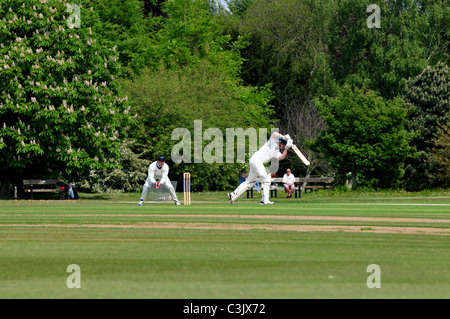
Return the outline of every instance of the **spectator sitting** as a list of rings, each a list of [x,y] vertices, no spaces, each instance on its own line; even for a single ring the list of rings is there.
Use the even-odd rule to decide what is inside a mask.
[[[292,198],[292,193],[294,192],[295,188],[295,176],[291,173],[291,169],[289,167],[286,172],[286,175],[285,173],[282,180],[286,193],[288,194],[287,197],[288,198]]]

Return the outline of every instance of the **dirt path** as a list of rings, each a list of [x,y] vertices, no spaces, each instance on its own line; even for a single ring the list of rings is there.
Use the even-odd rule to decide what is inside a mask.
[[[143,222],[145,223],[121,224],[50,224],[46,223],[36,224],[0,224],[0,227],[37,227],[66,228],[122,228],[145,229],[205,229],[228,230],[250,230],[255,229],[281,231],[288,231],[311,232],[315,231],[338,232],[353,232],[376,233],[407,234],[436,235],[450,235],[450,229],[440,228],[416,227],[399,227],[377,226],[345,226],[323,225],[279,225],[257,224],[227,224],[205,223],[191,223],[169,222]]]
[[[383,222],[411,222],[434,223],[450,223],[450,219],[443,219],[421,218],[403,218],[381,217],[360,217],[338,216],[322,216],[288,215],[234,215],[190,214],[172,214],[168,215],[162,214],[153,214],[149,215],[141,215],[144,216],[167,217],[197,217],[220,218],[262,219],[302,220],[314,220],[349,221]],[[125,216],[130,216],[128,215],[122,215]]]
[[[170,218],[174,217],[179,218],[215,218],[226,219],[224,218],[233,219],[269,219],[292,220],[318,220],[325,221],[323,220],[336,221],[354,221],[377,222],[389,222],[432,223],[450,223],[450,219],[427,218],[389,217],[376,217],[346,216],[319,216],[297,215],[237,215],[203,214],[151,214],[153,213],[145,214],[64,214],[53,213],[49,214],[40,214],[40,216],[47,216],[55,217],[57,216],[68,217],[145,217],[151,218],[152,217],[161,217]],[[5,215],[9,215],[7,214],[0,214],[0,216]],[[22,214],[16,214],[16,216],[20,216]]]

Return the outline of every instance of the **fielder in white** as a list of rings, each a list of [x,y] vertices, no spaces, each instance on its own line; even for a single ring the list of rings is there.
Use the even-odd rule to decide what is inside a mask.
[[[160,156],[157,161],[154,162],[149,165],[148,174],[143,189],[138,206],[142,206],[147,197],[147,195],[149,188],[154,187],[158,190],[161,185],[167,188],[171,195],[172,199],[176,205],[181,205],[177,198],[175,190],[168,176],[169,170],[169,166],[165,162],[165,158],[162,156]]]
[[[238,198],[241,195],[246,191],[251,189],[255,184],[259,176],[262,180],[261,204],[273,204],[273,202],[269,201],[269,197],[270,185],[272,181],[271,174],[267,173],[266,169],[264,165],[273,159],[282,160],[286,157],[288,149],[292,146],[293,142],[289,135],[283,136],[277,132],[273,132],[270,138],[251,158],[249,162],[250,166],[250,170],[247,179],[236,188],[232,193],[228,193],[228,197],[232,205]]]

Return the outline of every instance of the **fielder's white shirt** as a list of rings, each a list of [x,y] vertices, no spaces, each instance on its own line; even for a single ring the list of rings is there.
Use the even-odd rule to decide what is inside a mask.
[[[285,183],[289,184],[293,184],[295,181],[295,177],[292,173],[288,176],[287,174],[284,174],[282,182]]]
[[[282,155],[279,149],[278,148],[278,144],[277,139],[270,138],[268,142],[267,142],[253,155],[251,159],[260,161],[264,164],[265,163],[267,163],[273,158],[279,159]]]
[[[162,185],[163,184],[168,180],[168,176],[169,168],[167,164],[165,162],[162,167],[158,167],[157,162],[156,160],[155,162],[151,163],[148,170],[148,178],[151,183],[155,184],[158,179]]]

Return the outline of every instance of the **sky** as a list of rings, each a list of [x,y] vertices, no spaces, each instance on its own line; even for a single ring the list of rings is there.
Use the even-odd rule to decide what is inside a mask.
[[[228,8],[227,4],[225,0],[215,0],[217,1],[221,4],[228,10]]]

